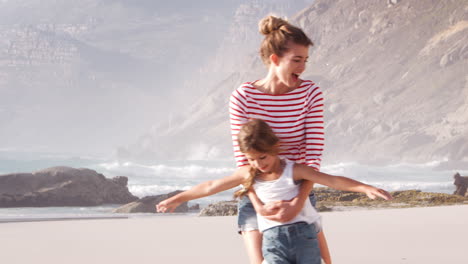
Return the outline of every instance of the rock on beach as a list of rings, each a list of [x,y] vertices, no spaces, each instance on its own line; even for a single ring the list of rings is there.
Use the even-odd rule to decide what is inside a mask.
[[[156,209],[155,206],[160,202],[183,191],[178,190],[170,193],[152,196],[147,196],[122,206],[113,210],[114,213],[156,213]],[[182,213],[184,212],[188,212],[189,210],[187,202],[184,202],[176,208],[174,212]]]
[[[128,178],[123,176],[120,176],[109,179],[93,170],[84,168],[58,167],[53,167],[29,173],[15,173],[0,175],[0,207],[37,207],[60,206],[94,206],[106,204],[124,204],[139,199],[130,193],[127,186]]]

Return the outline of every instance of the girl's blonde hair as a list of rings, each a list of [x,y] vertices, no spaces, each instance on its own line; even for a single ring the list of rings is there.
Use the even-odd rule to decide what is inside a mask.
[[[259,119],[258,119],[252,119],[243,125],[240,130],[238,134],[238,143],[240,151],[243,153],[254,151],[262,153],[266,153],[274,155],[278,154],[280,150],[279,145],[279,139],[274,133],[270,126],[264,121]],[[237,198],[241,197],[247,193],[251,188],[254,182],[255,177],[259,174],[259,170],[252,167],[249,172],[249,176],[247,180],[243,183],[243,189],[240,190],[234,193],[234,197]]]
[[[262,19],[259,23],[259,31],[265,36],[261,44],[260,51],[260,55],[263,61],[266,65],[270,65],[270,55],[275,54],[281,58],[288,49],[289,42],[292,42],[296,44],[306,46],[306,47],[313,46],[313,43],[301,29],[280,18],[271,15]]]

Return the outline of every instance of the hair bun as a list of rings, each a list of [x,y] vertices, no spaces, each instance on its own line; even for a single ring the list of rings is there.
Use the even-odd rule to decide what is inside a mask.
[[[287,25],[289,23],[288,22],[280,18],[271,15],[262,19],[259,23],[259,29],[260,33],[264,35],[268,35],[275,31],[278,31],[283,25]]]

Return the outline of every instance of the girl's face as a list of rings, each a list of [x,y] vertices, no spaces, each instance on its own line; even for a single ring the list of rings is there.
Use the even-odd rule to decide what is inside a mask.
[[[246,153],[245,154],[246,158],[247,158],[250,165],[251,166],[259,170],[264,173],[268,173],[273,172],[277,168],[277,164],[279,161],[279,159],[277,155],[273,155],[271,154],[258,152],[254,150],[253,150]]]
[[[299,83],[299,76],[304,72],[306,68],[306,64],[309,57],[308,55],[309,49],[308,47],[290,42],[288,45],[288,51],[284,53],[282,57],[277,57],[271,62],[274,66],[275,75],[281,83],[288,87],[296,87]]]

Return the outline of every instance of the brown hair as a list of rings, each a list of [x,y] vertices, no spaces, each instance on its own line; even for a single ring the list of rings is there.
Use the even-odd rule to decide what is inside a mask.
[[[239,148],[242,153],[246,153],[252,151],[256,151],[262,153],[266,153],[274,155],[278,154],[280,150],[279,147],[279,139],[274,133],[270,126],[264,121],[259,119],[258,119],[252,119],[243,125],[240,130],[238,134],[238,142]],[[258,169],[252,167],[250,170],[248,179],[243,183],[244,188],[234,193],[234,197],[238,198],[246,194],[252,187],[255,178],[259,173]]]
[[[275,54],[281,58],[288,49],[289,41],[299,45],[307,46],[313,46],[313,43],[301,29],[280,18],[271,15],[262,19],[259,23],[259,30],[265,37],[262,42],[260,48],[260,55],[263,61],[266,65],[270,65],[270,55]]]

